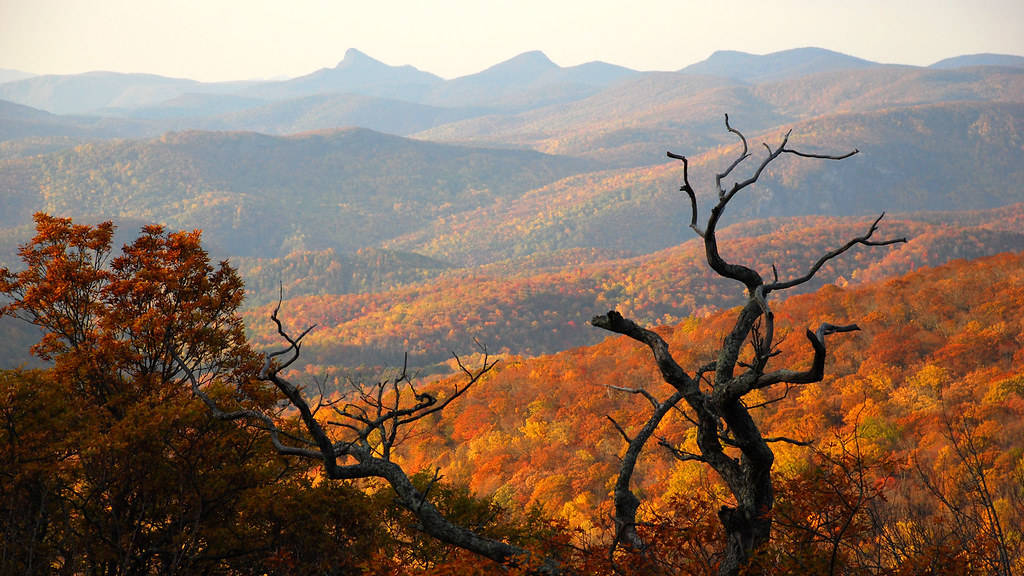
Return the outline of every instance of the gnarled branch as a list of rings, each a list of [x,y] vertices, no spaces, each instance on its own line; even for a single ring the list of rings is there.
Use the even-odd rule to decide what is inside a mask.
[[[641,392],[654,404],[654,411],[642,428],[631,438],[615,420],[608,416],[613,425],[627,443],[627,447],[614,488],[613,498],[615,514],[613,518],[616,532],[614,543],[624,543],[634,550],[641,551],[647,547],[636,532],[636,517],[640,501],[630,488],[631,479],[642,450],[665,416],[683,397],[682,391],[677,390],[663,402],[659,402],[651,395],[645,391]],[[621,389],[631,393],[640,393],[640,390]],[[610,553],[614,553],[616,544],[613,545]]]
[[[773,278],[767,283],[753,267],[726,261],[720,254],[716,229],[729,203],[742,191],[757,182],[769,165],[784,153],[808,159],[842,160],[857,154],[858,150],[836,155],[803,152],[789,146],[790,130],[775,147],[763,144],[767,154],[748,177],[726,188],[722,182],[751,156],[745,136],[725,119],[726,130],[740,138],[742,150],[715,179],[718,196],[703,229],[698,224],[697,194],[689,180],[687,157],[670,152],[666,155],[683,163],[683,184],[679,190],[687,194],[691,209],[690,227],[703,239],[707,264],[720,276],[738,281],[746,287],[747,299],[714,359],[691,376],[675,361],[666,343],[658,334],[642,327],[613,310],[590,320],[592,325],[633,339],[649,347],[663,379],[675,389],[674,400],[684,399],[695,415],[687,418],[696,426],[698,453],[680,450],[664,439],[660,441],[678,460],[703,462],[713,468],[730,489],[737,505],[723,507],[718,515],[727,533],[728,542],[719,573],[737,575],[743,562],[770,537],[771,511],[774,500],[770,474],[774,458],[769,442],[805,443],[782,436],[764,437],[741,399],[753,390],[784,382],[788,386],[820,381],[824,376],[826,349],[825,338],[828,334],[858,330],[857,325],[822,324],[817,331],[805,331],[813,350],[811,365],[807,370],[766,370],[770,361],[778,354],[775,338],[775,317],[767,298],[771,292],[791,288],[809,281],[830,260],[858,245],[883,246],[906,241],[902,238],[878,241],[872,239],[882,218],[876,218],[867,232],[822,255],[803,276],[780,282],[777,268],[772,264]],[[638,549],[643,549],[633,529],[638,501],[628,487],[635,461],[623,461],[616,487],[616,543],[623,541]],[[628,454],[638,455],[669,408],[669,401],[661,403],[646,395],[656,410],[641,432],[631,437],[615,422],[616,428],[629,445]],[[749,342],[754,352],[753,360],[740,362],[740,353]],[[699,385],[712,370],[714,374],[705,393]]]
[[[882,246],[907,242],[905,237],[876,241],[870,239],[877,230],[879,222],[885,217],[884,212],[874,220],[866,233],[860,236],[851,239],[841,246],[824,254],[813,264],[808,272],[802,276],[785,282],[776,281],[765,286],[765,292],[787,289],[810,281],[827,261],[837,257],[857,245],[872,246]]]
[[[485,352],[480,368],[471,370],[456,356],[456,362],[467,377],[465,382],[455,385],[448,397],[440,401],[432,394],[417,392],[404,368],[400,376],[359,391],[358,404],[350,402],[339,408],[332,401],[334,416],[342,419],[325,423],[347,432],[344,438],[335,441],[315,414],[323,404],[323,400],[312,408],[300,388],[281,375],[281,371],[299,358],[302,340],[311,330],[307,329],[295,338],[289,334],[278,317],[280,299],[271,316],[280,336],[287,342],[286,348],[269,354],[259,376],[261,380],[272,383],[287,398],[290,405],[298,412],[303,432],[309,436],[300,440],[309,447],[288,446],[281,440],[285,435],[275,418],[257,409],[223,410],[206,391],[189,368],[178,358],[178,363],[191,381],[193,392],[207,405],[214,417],[224,420],[256,422],[256,427],[268,432],[275,447],[281,454],[317,460],[323,465],[325,476],[332,479],[379,478],[388,483],[397,495],[397,501],[417,518],[420,530],[440,541],[465,549],[504,565],[515,565],[529,558],[526,550],[506,542],[482,536],[447,519],[412,482],[403,467],[390,460],[390,452],[400,429],[443,409],[463,394],[497,364]],[[549,559],[536,572],[555,575],[561,570],[556,559]],[[412,392],[414,402],[410,405],[402,402],[406,391]],[[374,446],[369,439],[376,434],[380,444]],[[277,356],[286,359],[280,364],[273,362]]]

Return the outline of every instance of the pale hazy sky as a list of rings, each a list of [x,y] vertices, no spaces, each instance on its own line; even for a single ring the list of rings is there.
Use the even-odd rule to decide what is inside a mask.
[[[880,62],[925,65],[954,55],[988,52],[1024,55],[1024,0],[754,0],[564,0],[334,0],[0,0],[0,68],[59,74],[101,70],[144,72],[209,81],[295,76],[336,65],[350,46],[390,65],[408,64],[447,78],[473,73],[529,50],[542,50],[560,66],[600,60],[642,70],[675,70],[705,58],[716,49],[731,49],[761,54],[795,47],[817,46]]]

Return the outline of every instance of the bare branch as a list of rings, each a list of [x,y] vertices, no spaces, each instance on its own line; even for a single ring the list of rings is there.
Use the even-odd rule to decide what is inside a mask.
[[[819,327],[815,334],[816,339],[824,346],[825,344],[825,336],[829,334],[856,331],[860,330],[859,326],[855,324],[845,325],[840,326],[827,323],[822,323]]]
[[[641,327],[631,320],[624,318],[618,311],[611,310],[607,314],[593,317],[590,323],[594,326],[616,333],[624,335],[647,345],[653,353],[656,362],[666,382],[685,394],[699,393],[696,382],[686,374],[670,354],[667,343],[657,333]]]
[[[701,455],[685,451],[677,448],[670,442],[667,439],[659,438],[659,445],[667,449],[674,458],[680,461],[685,462],[689,461],[708,462]]]
[[[269,374],[272,368],[275,374],[280,371],[285,369],[298,359],[300,353],[301,341],[309,332],[315,328],[315,324],[308,327],[296,338],[293,338],[284,330],[283,325],[278,316],[283,299],[283,285],[279,284],[279,299],[271,315],[271,319],[276,326],[277,332],[289,345],[281,350],[267,354],[262,374]],[[272,361],[275,357],[284,355],[291,353],[291,356],[281,364],[276,366],[272,366]]]
[[[869,240],[877,230],[879,222],[885,217],[884,211],[879,217],[875,219],[866,233],[850,240],[840,247],[828,252],[819,258],[805,275],[785,282],[776,281],[765,287],[766,292],[787,289],[808,282],[826,262],[844,253],[858,244],[868,246],[882,246],[907,242],[906,237],[880,241]]]
[[[683,397],[682,391],[677,390],[667,399],[660,403],[650,397],[655,409],[649,419],[632,439],[617,422],[608,415],[608,418],[628,444],[616,481],[613,496],[615,512],[614,517],[616,536],[611,552],[614,553],[614,548],[622,541],[635,550],[642,550],[647,547],[635,530],[636,516],[640,501],[632,491],[630,487],[631,478],[640,455],[647,442],[659,425],[664,417]]]
[[[632,440],[618,422],[608,414],[606,417],[611,423],[616,430],[625,441],[628,444],[632,442]]]
[[[800,157],[817,159],[840,160],[846,159],[859,153],[858,148],[848,153],[840,155],[834,155],[820,154],[806,153],[791,149],[786,148],[781,150],[781,152],[795,155]]]
[[[675,154],[670,151],[666,153],[668,157],[682,161],[683,165],[683,184],[680,188],[680,191],[686,192],[690,200],[691,206],[691,216],[690,227],[699,237],[704,237],[705,233],[699,227],[697,223],[698,216],[698,212],[696,195],[688,179],[688,162],[685,156]]]
[[[726,177],[741,163],[749,157],[747,141],[743,134],[730,126],[728,114],[725,114],[725,125],[728,131],[735,134],[740,138],[743,148],[741,153],[725,171],[716,175],[716,187],[719,192],[719,198],[723,198],[726,194],[726,190],[721,186],[721,180]]]
[[[804,371],[780,370],[759,376],[752,385],[750,389],[767,387],[778,383],[803,384],[821,381],[824,376],[824,366],[826,353],[825,336],[834,333],[847,332],[861,330],[856,324],[841,326],[826,323],[822,323],[816,332],[806,330],[806,335],[814,350],[811,368]]]
[[[783,436],[778,436],[776,437],[765,437],[764,440],[767,443],[775,443],[779,442],[788,443],[794,445],[807,447],[808,446],[812,446],[814,442],[808,441],[802,441],[791,439],[787,437]]]
[[[591,321],[592,325],[617,333],[622,334],[647,345],[651,350],[664,380],[675,388],[687,402],[697,415],[698,425],[698,444],[704,457],[709,461],[728,483],[737,486],[742,474],[738,463],[724,454],[717,433],[719,417],[711,409],[711,401],[700,390],[698,381],[691,378],[681,369],[669,352],[667,343],[655,332],[639,327],[634,321],[624,318],[617,312],[613,310],[604,315],[594,317]],[[715,362],[716,369],[721,370],[722,359]]]
[[[755,183],[760,177],[765,168],[780,155],[783,153],[790,137],[792,130],[789,130],[784,136],[782,141],[778,147],[774,150],[765,143],[763,144],[768,152],[767,156],[758,167],[752,175],[745,180],[734,184],[730,190],[721,197],[720,204],[726,203],[734,197],[738,192]]]
[[[279,431],[269,417],[257,411],[230,413],[233,418],[252,417],[265,423],[279,452],[318,460],[323,464],[325,475],[333,479],[382,478],[395,492],[401,505],[415,515],[422,530],[440,541],[460,547],[504,565],[516,565],[528,557],[526,550],[504,542],[483,537],[448,520],[427,498],[430,487],[440,478],[435,472],[435,479],[423,493],[417,490],[402,467],[390,460],[390,451],[398,438],[399,430],[405,430],[409,424],[442,410],[463,394],[495,366],[481,345],[484,356],[481,367],[475,370],[468,368],[456,355],[456,362],[468,381],[454,385],[449,396],[440,401],[432,394],[418,392],[409,379],[405,362],[400,375],[394,379],[381,381],[372,387],[356,386],[360,405],[350,402],[339,408],[331,404],[334,415],[342,419],[327,424],[353,433],[349,438],[333,443],[297,387],[279,375],[280,371],[298,358],[302,339],[310,330],[305,331],[297,338],[290,337],[278,317],[280,301],[270,317],[289,346],[271,356],[288,354],[288,360],[283,365],[274,366],[268,358],[260,377],[274,384],[299,413],[301,423],[318,449],[303,449],[282,445],[278,438]],[[549,559],[537,572],[549,574],[559,573],[560,569],[555,559]],[[403,392],[407,389],[416,401],[410,406],[402,405]],[[376,432],[380,437],[380,444],[375,449],[368,440]],[[338,457],[354,459],[353,464],[339,465]],[[198,383],[192,386],[204,397]],[[215,402],[207,405],[215,409]]]
[[[793,386],[788,383],[787,384],[782,394],[776,397],[754,404],[749,404],[751,405],[744,404],[747,410],[759,409],[786,399],[793,388]]]
[[[254,421],[258,423],[255,427],[269,432],[272,443],[279,454],[318,459],[322,456],[319,451],[287,445],[282,442],[281,437],[284,435],[272,418],[261,411],[249,409],[241,409],[230,411],[224,411],[207,393],[200,384],[191,368],[185,364],[176,351],[172,349],[171,353],[173,358],[190,382],[193,393],[207,406],[214,418],[224,421]]]
[[[752,342],[755,354],[755,363],[754,370],[760,373],[774,354],[773,350],[774,342],[774,315],[767,302],[764,285],[760,285],[753,291],[753,297],[761,308],[763,321],[763,334],[757,324],[752,326]]]
[[[638,394],[644,396],[652,405],[656,410],[659,404],[659,403],[655,397],[644,389],[629,388],[611,385],[606,385],[607,388],[614,390],[632,394]]]

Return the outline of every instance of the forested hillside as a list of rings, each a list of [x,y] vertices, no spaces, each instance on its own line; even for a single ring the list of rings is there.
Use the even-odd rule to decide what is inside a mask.
[[[1021,149],[1024,108],[1019,104],[945,104],[858,114],[834,114],[787,127],[804,148],[825,151],[861,150],[861,154],[841,163],[809,163],[794,159],[772,166],[751,198],[729,214],[730,221],[778,216],[871,214],[881,206],[890,211],[943,210],[968,210],[1000,206],[1021,200],[1018,188],[1006,182],[1024,182],[1024,153]],[[690,238],[689,230],[678,224],[689,219],[687,199],[677,192],[681,175],[677,163],[649,167],[593,173],[573,177],[530,192],[515,204],[484,207],[387,243],[391,247],[422,252],[435,257],[476,263],[560,247],[586,246],[650,252]],[[724,146],[694,157],[690,163],[695,185],[705,201],[713,191],[713,174],[724,168],[739,150],[734,146]],[[664,149],[677,150],[686,145],[647,139],[649,157],[664,158]],[[781,136],[779,129],[751,137],[751,142],[776,142]]]
[[[297,324],[319,326],[306,338],[306,370],[337,375],[343,366],[397,365],[407,351],[413,365],[441,363],[454,351],[471,350],[474,337],[498,354],[537,355],[598,342],[603,335],[583,326],[591,316],[612,307],[644,323],[669,324],[734,306],[743,301],[741,292],[706,268],[701,244],[693,240],[647,255],[623,258],[608,252],[566,251],[561,259],[514,259],[469,271],[463,269],[408,267],[408,280],[368,293],[323,294],[315,287],[323,285],[324,267],[311,260],[308,266],[282,271],[241,269],[258,279],[249,286],[260,286],[276,299],[273,282],[282,277],[288,285],[281,313]],[[916,268],[1024,249],[1024,237],[1018,225],[1024,214],[1024,204],[995,211],[892,216],[886,219],[887,230],[910,239],[907,244],[886,250],[860,250],[827,265],[805,290],[815,290],[825,283],[853,284],[900,275]],[[868,225],[866,219],[806,217],[757,221],[724,229],[729,258],[755,266],[765,275],[775,266],[783,279],[804,274],[823,248],[837,247]],[[270,304],[252,309],[245,315],[257,341],[270,347],[276,337],[268,320]]]
[[[419,514],[429,494],[430,508],[521,554],[557,559],[560,569],[594,574],[646,574],[652,565],[679,573],[714,573],[722,560],[715,511],[731,504],[718,480],[695,457],[694,420],[686,407],[669,413],[636,471],[633,488],[647,504],[638,512],[643,537],[651,542],[642,552],[610,544],[609,499],[626,442],[668,390],[641,344],[622,338],[541,357],[463,357],[452,362],[464,373],[432,382],[407,383],[405,374],[338,390],[278,385],[301,414],[280,413],[282,398],[269,387],[280,383],[279,370],[301,358],[297,340],[280,366],[262,364],[241,333],[242,282],[228,264],[212,265],[196,234],[147,227],[108,266],[113,230],[111,225],[77,226],[69,220],[37,216],[37,236],[21,253],[29,267],[21,273],[0,270],[0,290],[9,298],[2,311],[35,321],[50,334],[39,343],[36,352],[54,361],[46,370],[0,370],[5,426],[0,429],[5,540],[16,545],[3,562],[29,567],[34,561],[97,569],[128,561],[144,572],[158,572],[174,558],[182,573],[216,566],[237,574],[258,568],[278,573],[328,566],[372,574],[469,574],[493,568],[478,556],[423,538],[410,515]],[[751,561],[767,574],[814,571],[828,565],[847,574],[1014,571],[1024,563],[1024,499],[1021,498],[1021,417],[1024,416],[1024,252],[953,262],[855,288],[829,285],[773,306],[779,348],[772,352],[773,363],[801,367],[808,359],[807,341],[796,337],[806,327],[828,320],[856,321],[855,333],[832,336],[823,381],[767,386],[747,398],[765,435],[775,446],[773,536]],[[354,454],[392,467],[348,483],[337,472],[363,474],[359,464],[323,469],[300,457],[311,453],[305,448],[286,448],[310,427],[316,411],[324,426],[338,426],[338,450],[354,450],[348,431],[365,435],[355,424],[371,425],[380,455]],[[689,371],[715,357],[738,309],[657,328],[675,357]],[[80,332],[65,330],[66,322],[87,316],[95,328]],[[383,478],[415,501],[398,501],[374,478]],[[221,420],[255,419],[259,426],[236,426]],[[508,560],[529,571],[538,565],[519,557]],[[415,403],[404,408],[400,394],[414,394]],[[189,545],[182,552],[167,551],[174,541]],[[730,244],[742,245],[745,236],[723,236]],[[289,321],[279,340],[295,334]],[[240,409],[222,412],[218,407],[238,404]]]
[[[980,501],[991,498],[1019,565],[1024,559],[1024,502],[1021,498],[1021,424],[1024,413],[1024,314],[1024,255],[1018,253],[947,264],[861,287],[826,286],[814,294],[794,297],[776,307],[776,323],[787,333],[778,362],[799,365],[809,352],[799,332],[828,318],[858,322],[861,332],[836,339],[823,383],[764,390],[751,401],[769,401],[757,416],[767,436],[784,436],[809,443],[805,446],[777,444],[775,467],[784,479],[781,498],[788,499],[778,521],[803,520],[784,516],[820,496],[830,506],[853,506],[846,511],[865,533],[846,558],[905,553],[904,562],[933,562],[914,554],[975,554],[984,540],[994,537],[992,524],[977,525],[976,531],[961,532],[970,514],[983,514]],[[643,389],[662,399],[672,391],[662,382],[646,348],[625,338],[610,338],[601,344],[543,357],[505,359],[486,381],[447,414],[422,427],[422,435],[404,445],[403,459],[411,469],[440,467],[445,477],[514,509],[535,504],[575,525],[595,530],[608,526],[610,492],[625,444],[609,418],[633,435],[651,411],[645,399],[612,388]],[[677,500],[706,502],[707,509],[717,509],[723,497],[717,481],[700,462],[677,462],[663,446],[651,446],[636,481],[638,493],[657,502],[644,510],[647,521],[664,522],[665,508]],[[658,328],[681,364],[691,370],[712,358],[734,315],[723,313]],[[667,420],[658,433],[669,445],[694,451],[694,428],[680,413]],[[809,474],[816,450],[831,456],[835,484],[808,491]],[[902,550],[881,550],[889,546],[909,546]]]
[[[469,119],[426,131],[421,136],[444,141],[494,143],[511,142],[552,153],[587,156],[625,165],[646,165],[660,161],[649,149],[657,143],[689,142],[692,154],[733,140],[716,129],[722,112],[727,111],[752,134],[781,125],[793,125],[825,115],[888,110],[949,102],[1019,102],[1024,88],[1024,68],[974,68],[938,71],[907,67],[875,66],[856,70],[823,70],[807,75],[797,75],[781,80],[749,84],[718,75],[710,76],[685,73],[651,73],[628,79],[588,98],[570,103],[515,114]]]
[[[542,155],[536,152],[478,149],[420,142],[358,129],[277,138],[253,133],[172,132],[153,140],[91,143],[50,155],[9,160],[1,164],[3,194],[9,201],[0,221],[9,227],[25,223],[36,210],[88,218],[101,216],[166,222],[179,228],[201,228],[216,252],[225,256],[279,256],[297,249],[337,248],[345,253],[373,245],[457,212],[493,203],[589,168],[586,161]]]

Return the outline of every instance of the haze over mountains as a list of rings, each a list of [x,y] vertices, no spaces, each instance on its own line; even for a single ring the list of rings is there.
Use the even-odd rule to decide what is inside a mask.
[[[248,109],[260,104],[321,94],[355,94],[450,108],[475,107],[482,111],[534,108],[541,105],[576,100],[590,96],[621,80],[651,74],[597,61],[563,69],[538,51],[524,53],[472,75],[446,80],[410,66],[389,66],[357,50],[350,48],[336,67],[322,69],[297,78],[275,81],[209,83],[137,73],[92,72],[73,75],[34,75],[10,70],[0,70],[0,98],[57,114],[93,114],[159,117],[159,110],[176,109],[195,117]],[[731,51],[714,52],[709,58],[679,70],[685,74],[715,76],[748,83],[758,83],[829,71],[877,68],[880,64],[818,48],[801,48],[763,55]],[[1024,56],[981,54],[943,60],[930,67],[938,70],[982,65],[1024,68]]]
[[[141,74],[94,73],[17,79],[5,70],[0,79],[0,265],[12,265],[16,246],[30,235],[31,214],[41,210],[91,221],[110,218],[134,228],[144,222],[160,222],[176,229],[202,228],[210,251],[242,265],[254,305],[272,300],[280,280],[305,314],[331,319],[312,345],[324,366],[335,360],[378,362],[403,349],[447,351],[471,333],[507,353],[542,353],[587,342],[594,335],[573,329],[596,306],[631,305],[641,321],[672,321],[729,304],[729,300],[687,300],[679,293],[655,303],[655,294],[669,283],[697,291],[690,276],[678,279],[657,261],[697,266],[679,255],[692,236],[679,163],[665,158],[666,149],[688,156],[703,215],[713,195],[713,177],[740,153],[738,139],[724,128],[723,113],[748,137],[754,157],[739,168],[752,169],[764,154],[760,142],[777,143],[790,128],[792,146],[813,153],[861,152],[842,162],[787,158],[772,166],[726,217],[736,234],[758,237],[762,219],[786,219],[778,241],[851,230],[884,210],[901,213],[897,221],[917,240],[916,252],[899,261],[924,264],[1024,247],[1017,235],[1024,192],[1024,57],[972,54],[921,67],[880,64],[814,47],[760,56],[726,51],[675,72],[641,72],[599,62],[561,68],[539,52],[527,52],[473,75],[447,80],[409,66],[390,66],[352,49],[337,66],[285,81],[206,83]],[[865,279],[900,273],[898,263],[863,262],[841,274]],[[513,335],[507,319],[518,315],[546,336]],[[401,315],[349,325],[372,310],[391,314],[397,305]],[[345,340],[362,339],[339,354],[325,351]],[[971,238],[970,250],[945,240]],[[422,312],[462,307],[458,315]],[[438,355],[422,353],[424,363],[438,362]]]
[[[247,108],[245,98],[254,98],[264,103],[327,93],[348,93],[434,105],[442,104],[450,107],[477,106],[487,108],[531,107],[541,103],[574,99],[590,94],[622,77],[640,74],[633,70],[598,62],[565,68],[556,65],[540,52],[527,52],[475,74],[446,81],[439,77],[409,66],[388,66],[355,49],[349,49],[336,67],[322,69],[307,75],[285,81],[211,83],[141,74],[97,72],[75,75],[49,75],[32,77],[18,81],[5,81],[0,87],[0,98],[61,114],[101,113],[116,115],[119,110],[160,108],[187,94],[220,95],[224,98],[208,98],[213,102],[236,101],[239,108]]]

